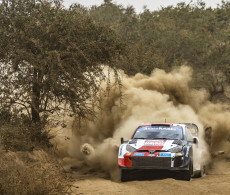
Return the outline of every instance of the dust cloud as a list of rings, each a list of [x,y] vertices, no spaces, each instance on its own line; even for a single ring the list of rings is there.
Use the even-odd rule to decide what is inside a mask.
[[[143,123],[164,123],[165,121],[169,123],[195,123],[199,128],[199,135],[203,158],[208,162],[210,158],[210,151],[204,139],[205,132],[204,127],[212,126],[212,150],[224,150],[229,151],[229,143],[227,139],[230,133],[230,120],[227,120],[230,116],[229,106],[222,104],[214,104],[208,101],[208,95],[205,90],[197,90],[190,88],[189,84],[192,78],[192,69],[187,66],[181,66],[168,73],[163,70],[156,69],[148,76],[139,73],[132,77],[129,77],[119,70],[119,76],[123,85],[120,89],[117,85],[111,85],[109,92],[105,90],[107,86],[105,82],[101,86],[102,90],[101,95],[100,109],[97,110],[97,115],[94,121],[82,120],[79,126],[79,121],[70,116],[63,119],[66,123],[66,127],[55,128],[58,140],[57,147],[62,155],[67,169],[71,167],[81,171],[85,170],[87,171],[92,170],[104,173],[105,177],[110,178],[114,180],[118,180],[117,154],[121,136],[128,140],[137,126]],[[122,91],[122,96],[119,95]]]

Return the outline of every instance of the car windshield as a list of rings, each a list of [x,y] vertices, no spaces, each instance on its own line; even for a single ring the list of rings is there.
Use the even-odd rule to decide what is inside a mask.
[[[138,128],[133,136],[133,139],[164,139],[179,140],[183,139],[183,131],[182,127],[178,126],[142,126]]]

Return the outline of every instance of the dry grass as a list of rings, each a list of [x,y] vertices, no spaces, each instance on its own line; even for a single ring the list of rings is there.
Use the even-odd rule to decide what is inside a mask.
[[[53,157],[43,150],[28,152],[0,152],[1,157],[0,160],[0,194],[11,194],[9,195],[18,194],[66,194],[65,190],[67,185],[67,176],[63,173],[59,163]]]

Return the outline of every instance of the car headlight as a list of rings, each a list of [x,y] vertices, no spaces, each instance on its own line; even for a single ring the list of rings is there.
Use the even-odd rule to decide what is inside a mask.
[[[181,152],[182,150],[182,146],[177,146],[168,150],[169,152],[174,153]]]
[[[134,153],[137,149],[133,147],[128,144],[127,146],[126,144],[126,150],[132,153],[133,151]]]

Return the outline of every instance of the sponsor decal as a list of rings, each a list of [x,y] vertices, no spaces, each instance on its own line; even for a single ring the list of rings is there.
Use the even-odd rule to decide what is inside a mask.
[[[138,127],[137,131],[144,130],[150,130],[154,129],[150,126],[144,126],[139,128]]]
[[[146,154],[144,153],[134,153],[134,156],[144,156]]]
[[[172,127],[174,126],[170,127],[158,126],[144,126],[139,128],[138,127],[137,131],[146,130],[170,130],[177,131],[181,131],[184,129],[181,127]]]
[[[155,146],[163,146],[165,142],[164,140],[146,140],[144,143],[144,145]]]
[[[152,157],[156,155],[154,154],[148,154],[148,156]]]
[[[120,148],[119,154],[121,157],[122,153],[122,149],[124,145],[121,145]]]
[[[171,157],[171,153],[159,153],[159,156],[164,157]]]

